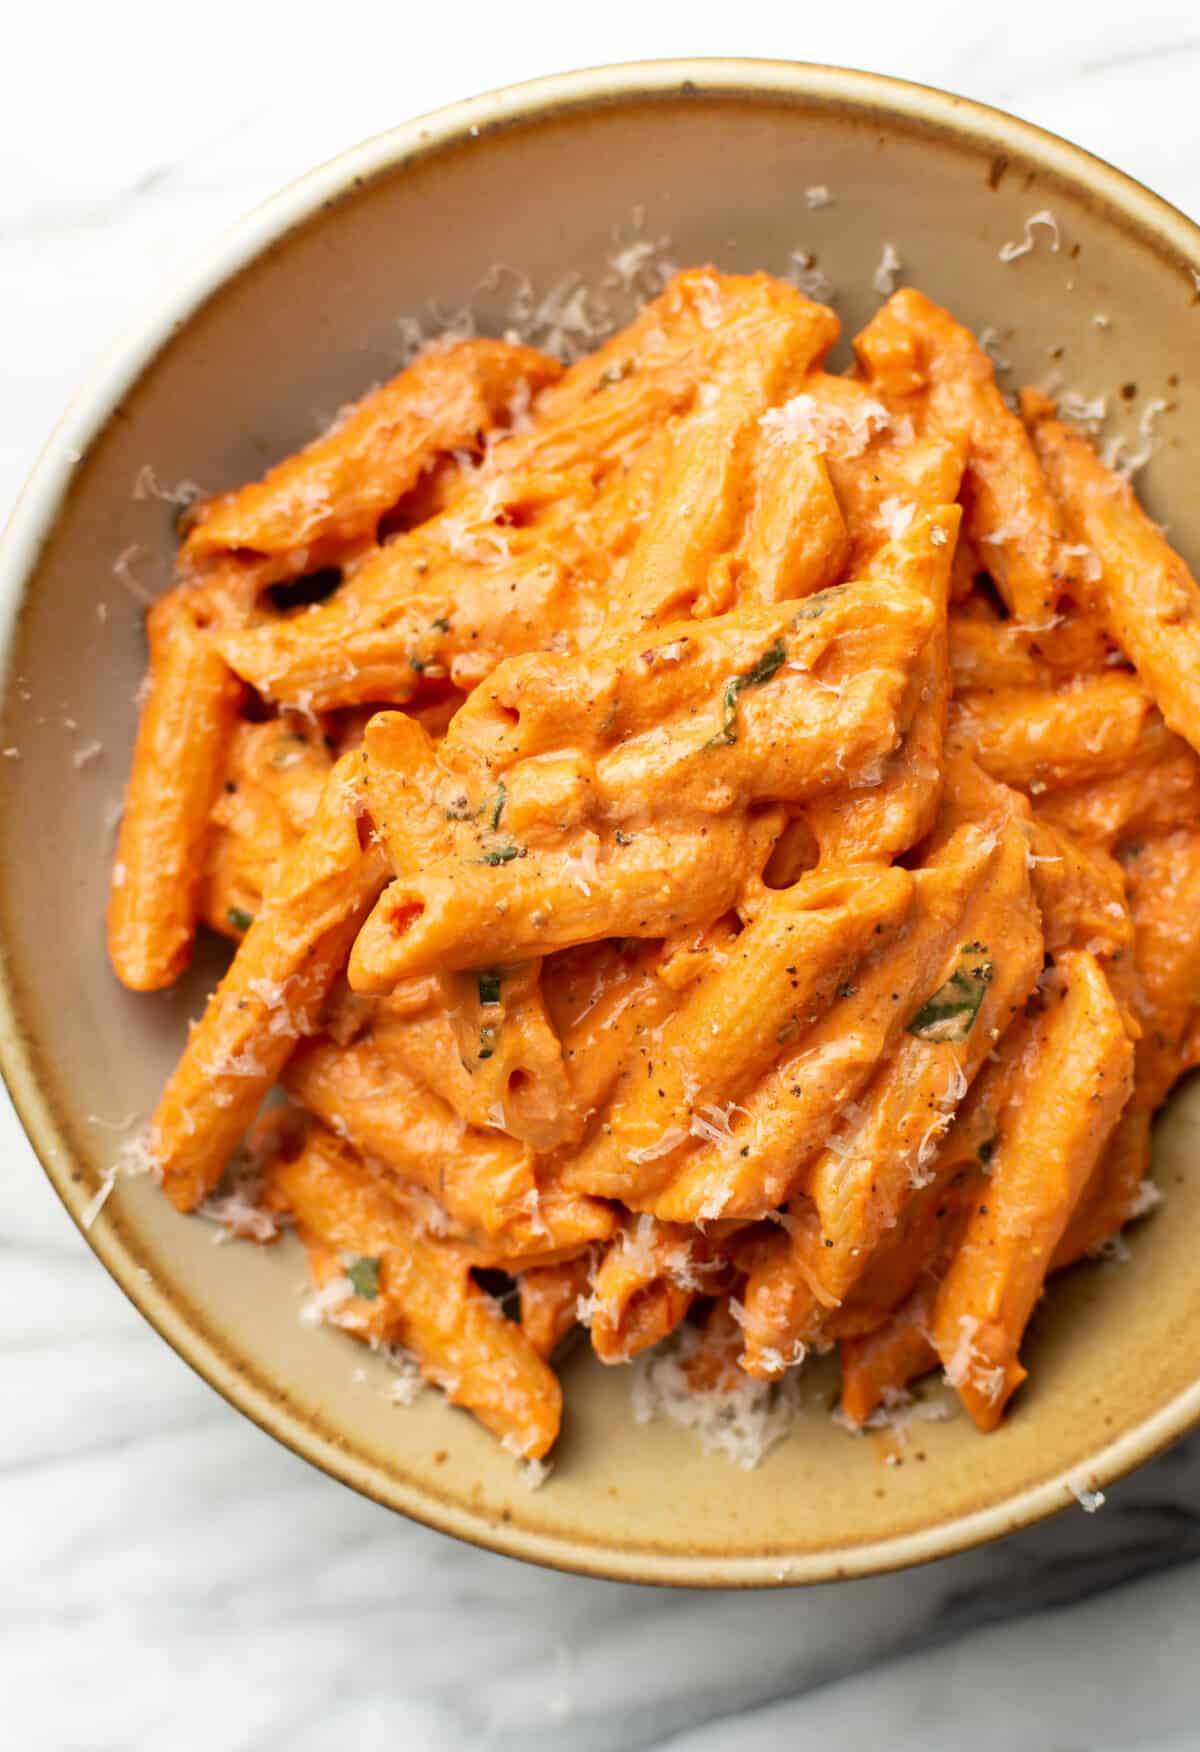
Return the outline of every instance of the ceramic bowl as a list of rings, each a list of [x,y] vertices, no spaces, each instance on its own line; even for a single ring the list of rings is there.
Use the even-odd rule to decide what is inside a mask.
[[[414,318],[431,328],[469,306],[483,329],[503,329],[521,296],[555,289],[570,330],[571,286],[585,285],[620,317],[660,260],[824,274],[849,334],[877,307],[873,279],[890,244],[900,272],[980,331],[991,328],[1015,384],[1055,373],[1083,394],[1109,396],[1113,430],[1132,436],[1151,401],[1168,402],[1141,490],[1183,551],[1200,560],[1200,504],[1189,459],[1200,453],[1200,231],[1116,170],[1037,128],[949,95],[860,73],[784,63],[675,62],[577,72],[477,98],[372,140],[285,190],[209,251],[105,363],[54,434],[11,520],[0,561],[5,668],[0,809],[3,1070],[34,1146],[71,1215],[80,1222],[132,1119],[147,1114],[222,959],[209,951],[177,992],[138,998],[119,989],[106,964],[102,922],[112,829],[130,756],[144,656],[139,598],[166,585],[174,549],[173,508],[154,493],[187,478],[212,491],[254,475],[395,366]],[[531,1560],[610,1577],[710,1586],[824,1580],[928,1560],[1030,1523],[1141,1462],[1200,1419],[1200,1089],[1181,1089],[1158,1123],[1155,1170],[1167,1205],[1132,1236],[1128,1263],[1085,1266],[1052,1285],[1026,1342],[1031,1378],[999,1433],[981,1438],[965,1418],[914,1425],[908,1440],[850,1436],[829,1418],[836,1382],[818,1368],[791,1436],[755,1471],[740,1472],[673,1424],[632,1422],[628,1370],[606,1370],[581,1349],[564,1364],[567,1416],[550,1483],[533,1494],[482,1428],[429,1393],[407,1410],[388,1403],[386,1368],[342,1336],[298,1321],[304,1268],[296,1245],[215,1247],[207,1224],[178,1217],[148,1181],[121,1183],[86,1233],[95,1253],[162,1336],[234,1405],[311,1462],[383,1503],[464,1539]],[[1057,223],[1025,229],[1042,210]]]

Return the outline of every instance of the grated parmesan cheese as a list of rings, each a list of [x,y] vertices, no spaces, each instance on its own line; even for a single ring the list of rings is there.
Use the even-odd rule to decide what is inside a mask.
[[[1164,1202],[1165,1196],[1158,1185],[1150,1179],[1144,1179],[1139,1185],[1128,1210],[1126,1221],[1133,1221],[1141,1218],[1160,1207]]]
[[[657,1159],[671,1152],[687,1140],[690,1131],[676,1127],[666,1131],[652,1144],[632,1149],[627,1152],[628,1159],[635,1164],[640,1164]]]
[[[136,501],[154,499],[177,506],[185,507],[206,496],[204,489],[194,481],[185,478],[172,488],[165,487],[158,480],[151,464],[147,463],[141,466],[134,479],[131,496]]]
[[[834,284],[816,264],[816,257],[809,252],[798,249],[791,252],[789,269],[785,275],[806,296],[818,302],[832,303],[836,295]]]
[[[989,326],[981,330],[977,338],[981,347],[988,355],[998,373],[1011,370],[1011,361],[998,350],[1001,337],[1000,331],[993,327]]]
[[[153,592],[137,578],[133,570],[135,560],[145,552],[140,543],[133,543],[124,548],[114,562],[112,567],[113,575],[127,592],[138,602],[144,606],[150,606],[154,600]]]
[[[872,284],[876,292],[889,297],[896,289],[897,277],[903,268],[902,260],[892,243],[884,242],[881,258],[872,278]]]
[[[890,426],[890,415],[881,402],[867,398],[855,408],[821,404],[809,393],[800,393],[779,407],[769,409],[760,417],[759,425],[770,441],[784,442],[809,441],[822,451],[835,439],[842,455],[849,459],[862,453],[875,435]]]
[[[1070,545],[1064,544],[1060,550],[1063,555],[1081,558],[1082,563],[1079,570],[1080,577],[1086,582],[1094,582],[1099,580],[1102,574],[1102,567],[1098,556],[1092,548],[1083,543]]]
[[[1061,416],[1069,420],[1090,426],[1096,425],[1106,419],[1109,411],[1107,397],[1101,394],[1089,399],[1078,392],[1068,389],[1059,394],[1058,409]]]
[[[120,1147],[115,1158],[104,1173],[97,1189],[80,1214],[80,1223],[85,1232],[90,1229],[111,1195],[118,1179],[139,1177],[148,1174],[158,1177],[157,1165],[151,1150],[149,1122],[141,1125]],[[124,1130],[136,1120],[136,1115],[130,1115],[127,1119],[117,1122],[104,1121],[97,1116],[89,1116],[92,1122],[107,1129]]]
[[[1051,234],[1051,253],[1058,253],[1061,247],[1061,232],[1057,221],[1050,209],[1041,209],[1025,220],[1023,239],[1019,242],[1010,241],[1003,244],[998,252],[998,258],[1003,264],[1008,264],[1021,257],[1033,252],[1036,240],[1034,235],[1035,227],[1045,227]]]
[[[304,1325],[317,1326],[327,1323],[337,1324],[336,1313],[346,1302],[354,1299],[354,1289],[348,1277],[342,1276],[333,1279],[321,1288],[305,1298],[298,1313],[301,1321]]]
[[[1068,1487],[1085,1513],[1092,1514],[1096,1512],[1104,1505],[1106,1498],[1104,1493],[1092,1485],[1086,1475],[1079,1473],[1071,1476],[1066,1480]]]
[[[909,528],[913,520],[916,506],[912,503],[892,494],[880,501],[878,509],[878,519],[881,527],[889,540],[896,540]]]
[[[658,1345],[638,1356],[634,1364],[630,1402],[635,1423],[646,1424],[662,1416],[695,1433],[705,1453],[718,1453],[745,1470],[754,1469],[789,1430],[799,1410],[796,1371],[786,1373],[778,1383],[764,1383],[735,1370],[736,1378],[700,1392],[690,1383],[685,1367],[703,1342],[694,1327],[684,1325]]]

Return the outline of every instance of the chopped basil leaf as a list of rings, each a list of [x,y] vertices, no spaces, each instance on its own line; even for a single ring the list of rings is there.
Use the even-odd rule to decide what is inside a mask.
[[[704,746],[708,747],[734,744],[737,739],[735,726],[738,700],[745,689],[760,685],[771,679],[786,660],[786,646],[781,636],[768,649],[751,669],[728,680],[723,694],[721,731]]]
[[[500,848],[486,852],[481,860],[485,865],[496,866],[510,862],[522,855],[522,850],[515,845],[510,844]]]
[[[478,974],[478,992],[480,1005],[499,1005],[501,992],[501,976],[496,973],[487,972]]]
[[[450,628],[450,622],[445,616],[438,616],[430,624],[432,629],[444,634],[449,632]]]
[[[490,818],[490,826],[492,831],[497,831],[507,800],[507,786],[501,779],[498,783],[496,798]]]
[[[408,660],[411,669],[418,673],[423,673],[426,666],[425,660],[415,655],[410,654]]]
[[[975,1021],[994,972],[993,964],[986,959],[986,948],[978,942],[962,946],[958,966],[947,981],[924,1003],[906,1025],[910,1033],[935,1042],[960,1042],[966,1039]]]
[[[227,912],[227,920],[233,928],[243,934],[249,930],[254,921],[254,915],[238,907],[230,907]]]
[[[820,618],[832,604],[834,599],[846,589],[846,585],[836,585],[827,588],[806,599],[793,617],[793,627],[803,621]]]
[[[367,1256],[360,1256],[347,1263],[346,1274],[357,1297],[368,1300],[377,1299],[380,1287],[380,1261],[377,1257]]]

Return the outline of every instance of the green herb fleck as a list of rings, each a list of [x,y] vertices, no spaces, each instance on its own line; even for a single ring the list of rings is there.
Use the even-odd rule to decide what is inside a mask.
[[[478,993],[480,1005],[499,1005],[501,993],[501,975],[493,972],[486,972],[478,974]]]
[[[493,867],[511,862],[522,855],[522,850],[515,845],[510,844],[503,847],[485,852],[481,862]]]
[[[852,983],[847,981],[838,986],[836,992],[837,997],[841,999],[848,999],[854,996],[857,991],[857,987]]]
[[[424,672],[426,665],[425,660],[415,655],[409,654],[408,661],[411,669],[419,674]]]
[[[233,928],[243,934],[249,930],[254,921],[254,915],[238,907],[230,907],[227,912],[227,920]]]
[[[777,1030],[776,1039],[777,1043],[785,1044],[799,1035],[799,1024],[796,1018],[792,1016]]]
[[[432,629],[444,634],[448,633],[450,629],[450,622],[445,616],[438,616],[430,624]]]
[[[998,1140],[995,1135],[982,1141],[977,1152],[977,1158],[980,1164],[985,1167],[989,1165],[994,1157]]]
[[[975,942],[963,946],[960,951],[959,964],[948,980],[924,1003],[906,1025],[910,1033],[935,1042],[960,1042],[966,1039],[975,1021],[994,972],[993,964],[987,960],[985,945]]]
[[[793,627],[804,621],[820,618],[833,603],[835,598],[848,588],[844,585],[835,585],[816,593],[805,600],[793,618]]]
[[[377,1299],[380,1287],[380,1259],[372,1256],[360,1256],[347,1263],[346,1273],[356,1297],[368,1300]]]
[[[478,1056],[481,1061],[486,1060],[493,1056],[495,1039],[498,1031],[494,1025],[486,1024],[480,1027],[480,1044]]]
[[[780,636],[749,670],[728,680],[725,687],[722,705],[722,723],[720,732],[707,743],[706,747],[730,745],[736,742],[736,720],[738,699],[745,689],[761,685],[771,679],[786,660],[786,647],[784,641]]]
[[[490,819],[490,826],[492,831],[497,831],[507,800],[507,786],[501,779],[498,783],[496,797]]]

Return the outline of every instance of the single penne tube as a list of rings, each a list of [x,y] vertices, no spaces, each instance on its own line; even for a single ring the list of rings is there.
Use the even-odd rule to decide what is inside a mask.
[[[344,967],[352,941],[387,876],[382,851],[371,844],[360,785],[360,758],[349,754],[333,768],[311,826],[284,861],[259,912],[245,934],[232,963],[191,1034],[152,1119],[150,1153],[166,1193],[180,1209],[192,1209],[217,1182],[237,1144],[301,1037],[316,1030],[320,1007]]]
[[[512,857],[494,867],[489,860],[448,860],[418,878],[399,878],[390,884],[356,940],[350,963],[349,984],[358,992],[384,994],[401,980],[426,972],[501,966],[608,937],[660,937],[693,920],[724,912],[733,904],[750,876],[762,869],[783,823],[778,811],[755,816],[729,815],[704,826],[666,821],[633,835],[628,845],[603,848],[595,834],[581,835],[577,850]]]
[[[867,576],[899,580],[929,602],[935,616],[934,631],[914,665],[901,715],[902,743],[873,776],[875,783],[824,795],[805,812],[808,825],[817,841],[821,863],[852,863],[866,859],[889,860],[907,851],[933,828],[942,790],[942,758],[950,687],[946,630],[946,616],[952,556],[960,518],[958,507],[947,505],[919,518],[875,556]]]
[[[1124,874],[1119,864],[1099,845],[1090,845],[1043,818],[1020,792],[989,777],[971,756],[960,750],[946,763],[946,784],[939,824],[931,844],[939,844],[966,822],[996,827],[1015,821],[1027,839],[1027,858],[1033,890],[1041,918],[1046,953],[1053,956],[1065,948],[1089,949],[1106,961],[1121,961],[1133,947],[1133,926],[1126,898]]]
[[[440,454],[473,449],[520,404],[562,375],[559,362],[533,349],[503,341],[472,339],[420,355],[407,369],[367,395],[317,439],[272,468],[264,478],[203,505],[183,547],[183,566],[197,569],[227,549],[269,556],[277,563],[270,580],[336,563],[343,552],[375,537],[380,518],[416,485]]]
[[[282,859],[303,833],[316,811],[333,761],[322,737],[307,720],[291,717],[262,723],[239,722],[229,743],[212,811],[199,906],[201,919],[213,929],[239,941],[257,912]]]
[[[532,1150],[501,1131],[469,1127],[437,1093],[404,1070],[386,1029],[381,1034],[371,1029],[348,1045],[320,1037],[307,1042],[294,1054],[282,1077],[288,1092],[361,1153],[379,1163],[403,1183],[421,1187],[442,1205],[453,1223],[493,1257],[540,1259],[574,1251],[612,1232],[615,1222],[608,1208],[586,1198],[539,1185]]]
[[[1038,794],[1044,790],[1112,774],[1132,762],[1142,762],[1168,749],[1171,740],[1149,694],[1134,676],[1114,671],[1108,674],[1084,677],[1069,686],[1050,691],[1043,689],[1016,689],[956,696],[950,712],[950,746],[967,749],[987,772],[1003,782]]]
[[[773,894],[712,975],[691,986],[671,1019],[632,1057],[590,1142],[562,1171],[565,1184],[596,1194],[639,1203],[678,1175],[680,1162],[697,1139],[728,1125],[733,1110],[780,1056],[781,1044],[802,1034],[813,1017],[825,1009],[867,951],[887,943],[911,910],[912,878],[900,869],[876,869],[805,878],[792,889]]]
[[[1086,843],[1098,845],[1111,851],[1193,823],[1200,814],[1200,761],[1184,740],[1168,736],[1163,751],[1153,758],[1134,760],[1117,772],[1056,789],[1039,798],[1038,817]]]
[[[1022,1055],[1023,1088],[1008,1108],[991,1162],[987,1192],[970,1213],[962,1243],[940,1287],[933,1313],[932,1336],[948,1376],[980,1429],[993,1430],[1025,1373],[1017,1358],[1023,1334],[1064,1230],[1132,1088],[1133,1049],[1100,966],[1085,952],[1064,952],[1043,988],[1044,1009],[1030,1023],[1029,1049]]]
[[[827,458],[835,493],[843,512],[849,538],[848,570],[855,575],[902,535],[916,517],[958,500],[968,447],[962,435],[942,434],[914,437],[911,419],[901,412],[862,453],[848,458],[831,453]]]
[[[572,1108],[582,1126],[606,1101],[637,1043],[666,1020],[675,1005],[674,991],[657,976],[660,954],[657,943],[608,942],[554,955],[543,964],[542,984],[548,1014],[561,1046],[571,1092]]]
[[[651,1216],[631,1217],[616,1239],[606,1249],[592,1279],[591,1293],[580,1311],[590,1329],[593,1351],[604,1363],[622,1363],[660,1341],[678,1326],[694,1300],[724,1263],[714,1252],[715,1244],[687,1227],[658,1224]]]
[[[469,1126],[497,1128],[542,1153],[576,1139],[582,1126],[573,1100],[561,1044],[548,1016],[540,985],[541,962],[531,962],[494,971],[442,976],[430,982],[430,999],[418,1009],[406,1005],[403,1014],[391,1015],[385,1002],[372,1028],[375,1039],[415,1081],[427,1083]]]
[[[442,976],[460,1066],[465,1068],[490,1125],[498,1126],[542,1153],[552,1151],[578,1134],[561,1043],[549,1021],[540,986],[541,959],[465,974]]]
[[[578,1324],[578,1305],[588,1294],[593,1257],[586,1251],[557,1265],[530,1268],[521,1272],[518,1281],[520,1321],[522,1330],[537,1354],[548,1360],[561,1342]]]
[[[615,594],[614,611],[648,628],[730,608],[734,589],[728,572],[717,582],[718,598],[711,597],[713,563],[736,544],[744,508],[751,495],[751,469],[758,438],[758,418],[770,403],[770,390],[760,383],[750,395],[741,384],[730,385],[711,407],[694,412],[681,431],[652,508]]]
[[[459,1244],[435,1238],[389,1197],[345,1143],[314,1127],[296,1156],[280,1156],[269,1169],[272,1192],[292,1213],[301,1237],[339,1255],[345,1272],[346,1300],[333,1312],[334,1323],[353,1331],[354,1303],[363,1303],[376,1332],[414,1353],[424,1374],[521,1457],[541,1458],[555,1442],[561,1416],[561,1388],[516,1322],[510,1321],[472,1277],[473,1253]]]
[[[497,663],[539,644],[538,629],[551,624],[575,636],[595,630],[602,618],[601,587],[608,566],[579,533],[525,529],[496,537],[496,546],[469,545],[462,555],[434,544],[429,525],[381,548],[331,597],[304,612],[254,624],[221,627],[217,641],[230,667],[268,700],[302,711],[341,709],[384,700],[402,705],[445,674],[464,689],[476,685]]]
[[[966,923],[970,895],[992,880],[999,844],[991,833],[968,825],[922,867],[913,871],[913,910],[898,936],[862,962],[821,1018],[788,1042],[777,1063],[742,1100],[743,1113],[731,1113],[724,1134],[699,1145],[646,1203],[662,1220],[685,1222],[721,1217],[745,1219],[765,1216],[786,1200],[805,1167],[828,1138],[859,1111],[856,1102],[870,1078],[895,1045],[924,995],[935,987],[941,967],[971,935]]]
[[[204,593],[176,588],[157,600],[146,619],[150,654],[148,690],[141,714],[112,873],[108,914],[108,950],[116,976],[132,991],[158,990],[172,983],[188,964],[199,911],[210,812],[220,783],[225,748],[236,727],[242,690],[214,645]]]
[[[1186,827],[1130,847],[1123,858],[1134,930],[1134,960],[1137,974],[1134,1006],[1143,1028],[1136,1059],[1136,1098],[1152,1109],[1160,1105],[1179,1076],[1191,1065],[1200,986],[1200,942],[1179,923],[1197,916],[1200,899],[1200,830]]]
[[[909,287],[890,298],[854,341],[856,357],[868,383],[896,410],[907,409],[924,433],[967,436],[965,529],[1015,617],[1032,626],[1046,625],[1079,571],[1068,549],[1061,512],[1019,417],[1007,406],[996,384],[993,364],[972,334],[935,303]]]
[[[751,472],[753,496],[734,555],[737,600],[741,603],[769,604],[819,593],[844,577],[851,557],[847,527],[826,465],[816,445],[803,440],[792,443],[759,443]]]
[[[1058,1271],[1099,1250],[1129,1222],[1154,1209],[1159,1201],[1155,1187],[1146,1181],[1151,1162],[1153,1110],[1137,1097],[1136,1093],[1122,1112],[1077,1203],[1051,1259],[1050,1271]]]
[[[938,1355],[929,1335],[929,1324],[938,1284],[927,1278],[876,1329],[840,1341],[842,1380],[841,1414],[852,1427],[861,1428],[880,1404],[886,1404],[889,1395],[903,1391],[910,1381],[937,1367]]]
[[[827,350],[837,331],[828,308],[801,299],[781,301],[779,309],[759,323],[752,348],[745,349],[734,366],[712,383],[709,395],[682,425],[657,496],[613,599],[615,611],[646,626],[668,624],[691,615],[703,616],[728,606],[728,600],[712,599],[712,563],[735,548],[754,492],[753,463],[765,440],[760,424],[774,402]],[[726,580],[725,597],[732,593],[732,579]]]
[[[951,614],[949,621],[949,656],[954,687],[958,693],[1045,687],[1052,687],[1060,681],[1061,675],[1047,663],[1037,647],[1036,637],[1012,622],[975,615]]]
[[[1130,484],[1104,466],[1084,434],[1046,415],[1046,403],[1038,398],[1027,398],[1024,409],[1031,419],[1034,445],[1075,539],[1089,548],[1098,575],[1086,583],[1108,632],[1134,664],[1168,726],[1200,751],[1200,589],[1185,563],[1138,504]]]
[[[801,1181],[816,1221],[794,1226],[793,1244],[808,1251],[808,1268],[831,1302],[841,1301],[860,1276],[884,1231],[897,1221],[913,1192],[918,1188],[957,1107],[988,1054],[1032,990],[1042,967],[1043,939],[1029,880],[1024,837],[1014,825],[1000,830],[997,855],[985,882],[971,895],[963,916],[963,939],[940,968],[933,988],[905,1023],[905,1033],[864,1094],[860,1115],[825,1146]]]

